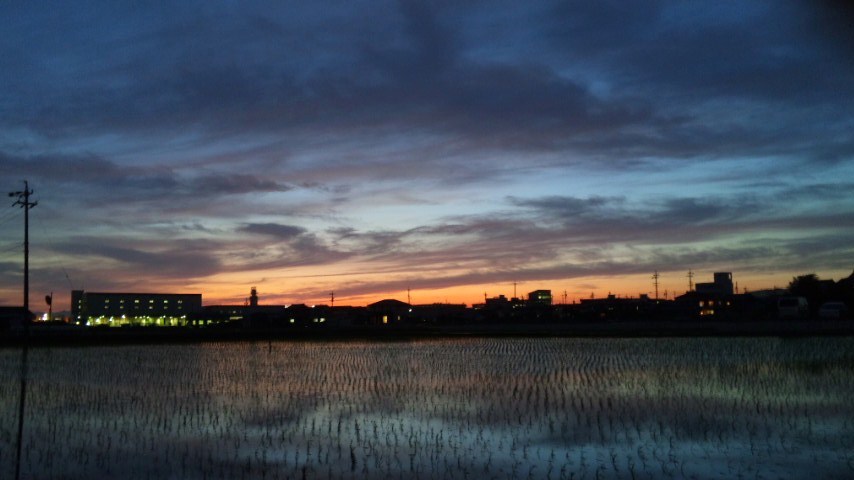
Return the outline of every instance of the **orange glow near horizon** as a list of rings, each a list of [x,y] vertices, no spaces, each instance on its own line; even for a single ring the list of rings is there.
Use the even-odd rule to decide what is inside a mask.
[[[514,282],[464,285],[441,288],[412,288],[408,293],[405,279],[400,281],[400,288],[361,293],[348,292],[342,285],[346,282],[330,282],[331,278],[351,276],[334,274],[279,277],[259,276],[259,272],[242,272],[216,275],[197,282],[187,282],[121,289],[110,289],[104,291],[134,291],[142,293],[202,293],[204,305],[231,304],[241,305],[248,301],[251,287],[257,287],[261,305],[287,305],[291,304],[330,305],[330,292],[335,292],[335,305],[360,307],[385,299],[395,299],[406,302],[410,298],[412,304],[450,303],[470,306],[484,302],[484,294],[490,298],[502,295],[510,299],[514,293]],[[551,290],[554,304],[572,303],[589,298],[605,298],[609,293],[622,297],[637,297],[644,294],[654,297],[654,288],[651,275],[640,274],[622,277],[585,277],[537,281],[518,281],[516,287],[516,295],[524,300],[533,290]],[[796,274],[786,273],[741,275],[733,271],[733,280],[737,284],[739,293],[774,288],[785,288]],[[688,291],[687,272],[660,272],[659,299],[671,299]],[[55,291],[53,307],[55,312],[68,311],[70,304],[70,291]],[[39,292],[31,292],[30,307],[35,313],[48,310]],[[368,290],[374,277],[365,275],[350,283]],[[694,283],[712,282],[712,272],[695,272]],[[846,277],[848,273],[840,271],[833,274],[826,272],[818,275],[822,278],[837,279]]]
[[[411,300],[412,304],[444,303],[473,305],[484,301],[484,293],[489,298],[503,295],[510,299],[514,294],[513,282],[465,285],[433,289],[412,289],[408,292],[403,281],[399,290],[378,291],[373,293],[351,294],[344,288],[337,288],[328,282],[328,278],[321,277],[320,281],[297,282],[282,280],[253,284],[249,281],[218,281],[214,283],[201,283],[194,285],[203,295],[204,305],[242,303],[248,297],[251,286],[257,286],[261,304],[315,304],[330,305],[330,292],[335,292],[335,306],[364,306],[384,299]],[[643,294],[654,297],[654,285],[650,274],[621,277],[585,277],[557,280],[532,281],[516,282],[516,296],[524,299],[533,290],[551,290],[554,304],[571,303],[590,298],[603,298],[610,294],[622,297],[638,297]],[[779,274],[772,276],[752,275],[741,278],[734,274],[740,293],[771,288],[784,288],[793,277],[789,274]],[[688,291],[688,279],[683,272],[661,273],[659,281],[659,299],[672,299]],[[712,272],[696,274],[694,283],[712,282]],[[234,289],[237,283],[245,285],[242,290]]]

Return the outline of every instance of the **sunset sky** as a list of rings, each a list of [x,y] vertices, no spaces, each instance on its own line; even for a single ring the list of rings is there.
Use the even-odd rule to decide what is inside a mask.
[[[203,293],[205,303],[242,303],[256,285],[263,303],[327,303],[333,290],[336,305],[362,305],[386,298],[406,300],[409,287],[413,303],[450,302],[471,304],[496,295],[551,288],[557,302],[613,293],[632,296],[653,291],[652,273],[660,271],[661,291],[684,293],[690,268],[698,281],[711,281],[713,271],[731,271],[739,285],[752,290],[785,285],[795,275],[814,272],[824,279],[848,276],[854,268],[854,18],[843,2],[797,1],[670,2],[546,1],[466,1],[398,2],[348,0],[331,2],[164,2],[160,8],[129,2],[3,2],[0,6],[0,182],[7,204],[0,209],[0,305],[21,304],[23,213],[6,195],[29,181],[39,205],[30,214],[32,309],[45,310],[43,295],[54,291],[57,310],[68,309],[69,290]]]

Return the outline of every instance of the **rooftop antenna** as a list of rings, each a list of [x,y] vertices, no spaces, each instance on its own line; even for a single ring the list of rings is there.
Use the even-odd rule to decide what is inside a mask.
[[[331,293],[330,291],[330,295],[331,307],[335,308],[334,307],[334,299],[335,301],[334,291],[332,291]]]
[[[659,274],[656,269],[652,277],[654,281],[655,293],[655,299],[658,300],[659,298],[658,289],[659,291]]]
[[[22,311],[24,332],[24,339],[22,351],[21,372],[21,386],[19,400],[19,412],[16,454],[15,479],[20,479],[20,464],[22,449],[22,441],[24,421],[26,390],[27,363],[29,336],[29,224],[29,210],[38,205],[37,201],[30,202],[30,197],[33,193],[25,179],[23,190],[8,193],[9,197],[18,197],[12,206],[19,206],[24,209],[25,228],[24,235],[24,276],[23,307]]]
[[[513,283],[514,289],[514,293],[513,295],[514,299],[517,298],[517,291],[516,286],[517,288],[517,282],[514,281]]]
[[[68,282],[69,286],[70,286],[71,290],[74,290],[74,286],[65,268],[63,267],[62,269],[65,277]]]
[[[693,281],[694,273],[690,268],[687,276],[689,280],[689,292],[694,290]]]

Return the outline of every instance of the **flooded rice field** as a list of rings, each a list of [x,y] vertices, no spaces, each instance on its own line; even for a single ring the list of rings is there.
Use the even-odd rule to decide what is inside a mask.
[[[854,338],[703,338],[653,339],[478,338],[400,342],[248,342],[30,349],[21,478],[226,479],[253,478],[713,478],[854,478]],[[9,348],[0,351],[0,478],[14,477],[21,350]]]

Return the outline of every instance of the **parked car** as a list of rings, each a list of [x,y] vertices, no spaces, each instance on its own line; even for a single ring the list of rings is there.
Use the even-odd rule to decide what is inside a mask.
[[[807,301],[804,297],[783,297],[779,298],[777,304],[778,318],[783,319],[803,319],[809,317],[809,307]]]
[[[845,319],[849,318],[849,310],[846,304],[842,302],[835,301],[833,302],[827,302],[821,305],[818,314],[820,319]]]

